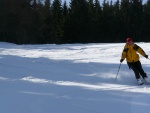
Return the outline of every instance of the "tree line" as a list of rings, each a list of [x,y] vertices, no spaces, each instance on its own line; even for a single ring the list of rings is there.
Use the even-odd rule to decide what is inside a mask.
[[[124,42],[126,37],[131,37],[135,41],[139,41],[146,42],[150,41],[150,31],[149,33],[150,27],[150,0],[143,4],[141,0],[117,0],[115,2],[104,0],[101,4],[99,0],[70,0],[69,4],[60,0],[52,0],[54,1],[48,0],[0,0],[0,41],[10,42],[20,44],[37,44],[53,43],[57,44],[72,43],[100,43]]]

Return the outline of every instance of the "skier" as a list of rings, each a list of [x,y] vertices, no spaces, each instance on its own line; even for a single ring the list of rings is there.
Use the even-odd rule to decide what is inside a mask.
[[[138,54],[137,53],[137,52],[143,56],[148,59],[148,54],[147,56],[141,47],[140,47],[136,44],[134,44],[131,38],[127,38],[126,41],[126,43],[123,50],[121,59],[120,60],[121,64],[123,62],[126,57],[126,60],[129,67],[129,69],[132,69],[135,75],[135,79],[136,78],[139,85],[145,84],[144,83],[144,81],[147,85],[148,84],[150,83],[147,75],[142,68],[141,62],[138,60],[140,59]],[[142,76],[143,80],[141,80],[140,76]]]

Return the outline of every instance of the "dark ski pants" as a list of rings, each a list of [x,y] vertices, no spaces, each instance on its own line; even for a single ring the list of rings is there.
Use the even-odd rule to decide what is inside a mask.
[[[127,62],[127,63],[130,69],[131,68],[132,69],[135,75],[136,79],[139,79],[140,78],[140,74],[144,80],[145,76],[146,78],[147,76],[143,69],[142,68],[141,62],[139,61],[135,62],[131,62],[133,63]]]

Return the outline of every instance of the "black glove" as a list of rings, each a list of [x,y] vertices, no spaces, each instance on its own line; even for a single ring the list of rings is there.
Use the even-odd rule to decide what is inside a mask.
[[[145,58],[148,58],[148,55],[145,55]]]
[[[124,60],[125,59],[120,59],[121,64]]]

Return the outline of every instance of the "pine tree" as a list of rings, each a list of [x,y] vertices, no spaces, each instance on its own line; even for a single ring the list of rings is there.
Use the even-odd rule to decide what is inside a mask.
[[[61,43],[63,35],[63,31],[64,32],[62,28],[63,28],[62,21],[61,22],[62,16],[62,9],[61,0],[54,0],[52,4],[52,8],[51,6],[52,12],[52,31],[53,35],[52,33],[53,38],[53,42],[56,43]]]
[[[142,36],[143,40],[141,41],[148,41],[149,43],[150,39],[149,40],[150,35],[149,31],[150,25],[150,0],[148,0],[146,4],[144,4],[144,15],[143,16],[144,20],[143,27],[144,25],[143,29],[142,34],[143,32],[143,38]]]
[[[103,5],[102,23],[104,23],[102,25],[102,29],[103,37],[102,35],[103,39],[102,37],[103,40],[101,41],[106,42],[111,42],[112,38],[111,40],[112,34],[112,25],[113,11],[112,2],[110,6],[109,4],[110,3],[105,1],[107,0],[104,0]]]
[[[130,4],[129,0],[121,0],[121,10],[120,8],[121,13],[121,17],[120,17],[122,25],[122,36],[126,37],[131,36],[132,36],[132,29],[131,25],[132,25],[131,21],[132,15],[132,11],[131,2]]]
[[[5,0],[0,2],[2,6],[1,8],[3,8],[1,15],[1,22],[2,22],[0,26],[1,26],[0,34],[2,35],[2,41],[5,41],[17,43],[24,43],[24,42],[28,36],[27,35],[29,34],[28,30],[30,27],[30,12],[29,14],[30,8],[30,4],[31,0],[20,0],[22,1],[16,0]]]
[[[143,10],[142,1],[140,0],[133,0],[130,2],[131,6],[131,10],[130,21],[131,19],[130,26],[131,24],[130,29],[131,35],[135,41],[140,41],[142,27],[143,19],[142,20],[143,16]]]
[[[120,9],[121,9],[120,5],[120,1],[118,0],[114,3],[113,9],[114,7],[113,14],[113,23],[112,24],[113,34],[114,38],[113,36],[113,42],[120,42],[125,40],[120,37],[123,37],[122,32],[125,32],[121,30],[124,28],[122,28],[122,24],[123,24],[121,20],[121,13]]]
[[[95,41],[96,42],[101,42],[102,40],[102,31],[103,33],[102,28],[102,23],[103,25],[102,20],[102,6],[101,8],[99,0],[95,0],[94,5],[94,16],[95,22],[94,23],[96,36],[94,37],[96,38]]]
[[[52,17],[51,8],[51,4],[50,0],[45,0],[44,6],[42,11],[41,22],[41,30],[42,36],[40,42],[43,43],[52,43],[53,42],[52,37]]]
[[[61,19],[62,23],[63,28],[62,26],[63,32],[63,36],[62,43],[69,43],[69,39],[68,41],[67,36],[68,32],[67,34],[68,23],[67,25],[68,21],[69,11],[66,1],[64,1],[62,11],[62,21]]]
[[[79,44],[79,42],[86,43],[87,39],[86,35],[87,33],[88,23],[87,25],[88,21],[88,6],[86,1],[84,0],[71,0],[69,14],[69,27],[68,31],[69,33],[69,37],[71,37],[71,42],[76,42],[74,43],[78,42]]]

